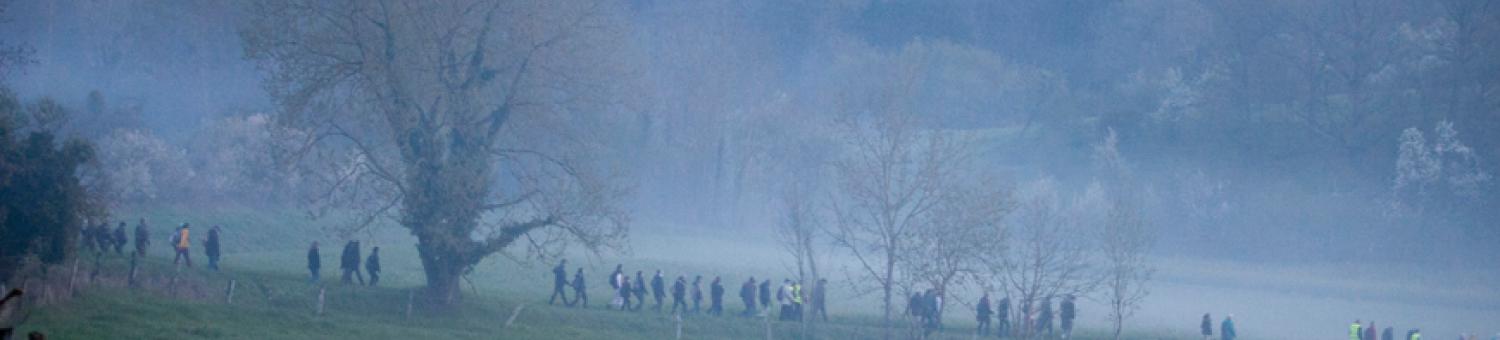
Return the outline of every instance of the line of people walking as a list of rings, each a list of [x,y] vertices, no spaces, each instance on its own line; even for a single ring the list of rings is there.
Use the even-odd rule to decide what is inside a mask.
[[[378,285],[382,271],[380,256],[380,247],[376,246],[371,248],[368,256],[363,259],[363,271],[361,271],[361,259],[360,242],[356,240],[349,240],[345,245],[340,256],[341,283],[347,285],[356,283],[373,287]],[[308,284],[317,284],[321,282],[321,258],[318,241],[312,241],[307,253],[307,268],[309,271]],[[369,279],[365,279],[366,274]]]
[[[1236,339],[1237,335],[1233,320],[1233,315],[1229,314],[1220,324],[1220,340],[1231,340]],[[1205,340],[1215,340],[1214,335],[1213,320],[1210,313],[1205,313],[1200,324],[1200,331]]]
[[[126,231],[127,223],[123,221],[119,222],[115,228],[111,229],[107,220],[97,224],[91,224],[86,221],[80,231],[80,240],[85,251],[94,253],[97,257],[108,254],[111,249],[117,255],[124,256],[125,246],[132,243]],[[169,237],[166,244],[171,248],[174,254],[173,265],[181,264],[192,268],[191,247],[191,225],[183,222]],[[222,228],[216,224],[207,232],[207,237],[201,240],[205,255],[208,260],[208,269],[218,272],[221,255],[221,242]],[[129,254],[133,257],[146,257],[151,241],[151,233],[145,219],[140,218],[134,230],[134,252]]]
[[[667,276],[660,270],[656,270],[650,280],[645,279],[644,271],[636,271],[633,277],[627,274],[622,264],[618,264],[607,278],[612,294],[606,308],[611,310],[638,311],[645,309],[648,291],[653,304],[650,309],[656,312],[666,312],[672,314],[704,314],[703,303],[705,296],[709,299],[706,315],[723,316],[726,289],[722,278],[716,275],[708,284],[708,293],[703,292],[703,275],[694,275],[690,281],[686,275],[679,275],[667,286]],[[805,291],[801,282],[787,279],[777,286],[775,298],[779,306],[778,320],[787,321],[803,320],[804,316],[804,301],[811,305],[811,316],[827,321],[826,300],[826,280],[818,280],[812,289]],[[570,280],[567,274],[567,259],[562,259],[552,268],[553,288],[548,304],[556,304],[560,299],[565,306],[588,308],[587,282],[582,268],[576,268]],[[745,317],[766,316],[770,313],[772,298],[771,280],[757,281],[753,276],[741,285],[740,296],[744,309],[739,315]],[[665,299],[670,296],[671,300],[670,310],[666,306]],[[572,292],[573,298],[568,297],[568,287]]]
[[[1042,335],[1047,338],[1070,339],[1078,312],[1073,294],[1065,295],[1059,305],[1059,311],[1054,313],[1052,306],[1052,297],[1043,298],[1035,309],[1025,306],[1016,312],[1021,313],[1028,309],[1033,311],[1029,314],[1017,316],[1026,320],[1021,320],[1021,328],[1012,327],[1011,300],[1008,296],[1001,299],[993,305],[989,293],[984,293],[976,305],[977,334],[981,336],[989,336],[993,327],[993,334],[1001,338],[1027,334]],[[927,295],[916,294],[909,303],[920,307],[913,310],[926,310],[927,315],[913,315],[920,317],[930,330],[941,330],[942,291],[929,290]],[[1055,314],[1062,332],[1057,333],[1053,322]],[[992,327],[991,319],[996,322]]]
[[[1349,327],[1349,340],[1377,340],[1381,339],[1392,340],[1421,340],[1421,332],[1420,328],[1413,328],[1408,330],[1402,338],[1395,337],[1395,332],[1394,327],[1386,327],[1384,330],[1377,333],[1378,328],[1373,320],[1364,325],[1358,318]],[[1473,336],[1461,335],[1459,340],[1473,339]]]

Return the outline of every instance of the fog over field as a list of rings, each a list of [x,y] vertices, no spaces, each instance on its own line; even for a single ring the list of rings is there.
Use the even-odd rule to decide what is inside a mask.
[[[551,268],[565,257],[567,277],[583,267],[596,310],[611,302],[607,274],[615,267],[679,275],[722,275],[727,317],[740,311],[739,285],[747,279],[828,281],[829,328],[809,319],[785,334],[822,338],[916,337],[907,309],[911,295],[931,289],[943,299],[941,337],[970,338],[980,295],[1014,299],[1009,316],[1016,338],[1046,338],[1019,325],[1075,295],[1081,338],[1198,338],[1202,314],[1211,312],[1214,337],[1229,314],[1240,339],[1347,338],[1352,321],[1440,338],[1500,336],[1500,198],[1494,178],[1500,157],[1500,2],[1483,0],[1125,0],[917,1],[901,0],[509,1],[486,0],[0,1],[0,185],[0,281],[7,287],[76,286],[60,272],[98,258],[85,241],[97,223],[151,224],[155,265],[168,266],[165,242],[186,221],[198,243],[215,224],[225,228],[225,272],[297,286],[308,275],[304,253],[317,240],[327,270],[347,240],[382,246],[386,287],[414,289],[411,305],[455,314],[542,302]],[[40,300],[32,329],[67,328],[69,313],[147,293],[116,289]],[[516,338],[593,338],[609,332],[550,331],[533,321]],[[631,318],[548,306],[541,315],[629,323]],[[731,324],[706,338],[760,337],[755,323]],[[305,324],[282,337],[330,338]],[[618,336],[650,338],[638,328],[621,327]],[[0,327],[20,325],[3,310]],[[333,290],[337,272],[320,278]]]

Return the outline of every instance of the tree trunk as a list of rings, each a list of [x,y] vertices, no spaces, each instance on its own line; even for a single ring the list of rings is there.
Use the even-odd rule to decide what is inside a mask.
[[[414,138],[407,147],[410,151],[405,154],[411,165],[405,183],[406,190],[402,202],[402,222],[418,239],[418,249],[427,280],[427,303],[437,306],[446,306],[461,298],[459,283],[466,271],[492,252],[471,237],[478,225],[481,206],[492,185],[486,176],[491,168],[483,155],[482,144],[435,142],[443,139],[420,133],[421,138]],[[465,140],[456,131],[453,140]]]

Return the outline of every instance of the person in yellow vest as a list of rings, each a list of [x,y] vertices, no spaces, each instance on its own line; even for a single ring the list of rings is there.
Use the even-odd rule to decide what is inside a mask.
[[[189,249],[190,242],[189,233],[190,224],[184,222],[173,236],[171,244],[172,244],[176,252],[174,259],[174,265],[180,261],[185,262],[188,267],[192,267]]]
[[[800,281],[795,281],[792,286],[792,293],[791,298],[792,302],[793,320],[798,321],[802,320],[803,302],[803,291]]]
[[[1363,336],[1361,330],[1361,321],[1357,319],[1349,327],[1349,340],[1363,340]]]

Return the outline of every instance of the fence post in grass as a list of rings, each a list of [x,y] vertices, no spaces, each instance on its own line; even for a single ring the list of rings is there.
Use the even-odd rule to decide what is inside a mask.
[[[131,258],[130,265],[127,282],[129,287],[133,287],[137,286],[137,280],[136,282],[138,261],[139,256],[135,253],[132,253]]]
[[[675,339],[681,340],[682,336],[682,332],[683,320],[680,313],[678,314],[674,314],[674,318],[676,329],[675,335]]]
[[[766,340],[772,340],[772,331],[770,317],[770,313],[771,312],[767,311],[766,315],[763,319],[765,327],[766,333]]]
[[[409,320],[411,318],[412,314],[414,298],[414,293],[415,289],[408,289],[408,297],[405,310],[405,319]]]
[[[236,280],[230,280],[226,294],[226,304],[233,304],[233,298],[237,282]]]
[[[325,299],[325,294],[326,288],[322,288],[320,287],[319,291],[316,315],[320,316],[324,313]]]
[[[519,304],[513,311],[511,315],[506,322],[504,328],[509,328],[515,320],[521,311],[525,306],[525,304]]]
[[[70,295],[74,292],[74,284],[79,263],[80,259],[75,257],[75,261],[73,265],[72,270],[69,277],[68,284],[68,289]]]

